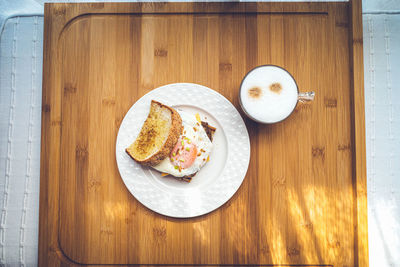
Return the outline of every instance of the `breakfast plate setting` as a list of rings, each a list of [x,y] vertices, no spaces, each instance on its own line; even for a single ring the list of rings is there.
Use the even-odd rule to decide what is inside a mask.
[[[346,2],[300,3],[209,2],[205,3],[134,3],[48,4],[45,9],[40,185],[39,266],[78,265],[249,265],[368,266],[368,239],[365,150],[361,0]]]
[[[116,143],[116,158],[119,171],[127,188],[136,199],[148,208],[158,213],[172,217],[185,218],[199,216],[213,211],[229,200],[239,188],[246,174],[250,158],[250,145],[249,136],[244,122],[236,108],[223,96],[211,89],[201,85],[189,83],[177,83],[163,86],[155,89],[140,98],[127,112],[120,126]],[[193,177],[188,181],[176,177],[182,170],[167,157],[156,169],[139,163],[132,159],[126,150],[139,135],[142,127],[149,113],[152,100],[157,101],[176,110],[181,115],[184,126],[183,132],[196,144],[198,151],[198,160],[194,160],[193,165],[198,170]],[[209,141],[202,127],[197,127],[200,120],[207,123],[215,129],[212,139],[212,145],[208,145]],[[201,158],[202,151],[207,157]],[[188,146],[183,152],[188,153]],[[195,166],[199,161],[201,165]],[[178,143],[183,143],[182,139]]]

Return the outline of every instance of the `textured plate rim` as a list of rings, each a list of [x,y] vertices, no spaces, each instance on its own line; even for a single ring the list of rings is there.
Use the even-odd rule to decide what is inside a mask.
[[[205,86],[193,83],[173,83],[158,87],[147,93],[136,101],[126,113],[120,125],[116,139],[115,152],[117,165],[121,178],[128,190],[136,200],[149,209],[162,215],[175,218],[191,218],[207,214],[219,208],[231,199],[238,190],[243,182],[247,172],[250,160],[250,141],[247,129],[242,117],[232,103],[221,94]],[[187,210],[191,203],[187,196],[165,195],[159,195],[163,192],[155,192],[154,188],[147,188],[145,187],[152,184],[144,179],[127,179],[128,173],[122,165],[126,159],[130,160],[129,166],[145,176],[142,167],[131,159],[125,152],[124,145],[121,144],[122,134],[125,134],[128,121],[137,108],[150,103],[150,99],[156,99],[168,105],[192,105],[206,110],[215,117],[219,112],[223,115],[218,117],[218,121],[222,126],[227,137],[228,148],[228,154],[224,169],[221,175],[235,177],[229,182],[235,182],[230,186],[225,188],[224,179],[219,179],[219,183],[214,183],[207,192],[218,198],[214,205],[208,205]],[[151,191],[149,195],[153,194],[152,198],[163,198],[164,201],[169,200],[170,208],[166,207],[162,208],[155,204],[147,197],[140,193],[141,186]],[[197,90],[197,95],[206,94],[208,98],[201,98],[202,104],[190,99],[185,99],[185,93],[190,93]],[[216,102],[221,101],[224,109],[228,109],[230,113],[223,113],[214,105],[207,105],[206,102]],[[236,142],[242,141],[244,146],[240,151],[233,145],[234,139],[242,139]],[[162,95],[169,91],[177,90],[178,88],[180,93],[178,99],[175,94]],[[237,169],[233,162],[238,160],[238,156],[241,160],[241,168]],[[238,125],[233,125],[228,121],[240,123]],[[220,194],[220,190],[225,190],[225,194]],[[171,209],[178,207],[178,212]],[[170,95],[174,95],[172,99],[168,100]],[[177,206],[171,205],[171,202],[175,202]],[[222,116],[230,117],[229,120]],[[229,166],[235,170],[229,170]],[[167,202],[157,201],[165,204]],[[240,134],[234,135],[235,132]],[[137,183],[133,186],[133,182]]]

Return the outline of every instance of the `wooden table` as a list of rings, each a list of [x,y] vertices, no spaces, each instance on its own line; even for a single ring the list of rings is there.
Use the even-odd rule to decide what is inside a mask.
[[[361,0],[337,3],[115,3],[45,4],[45,19],[41,161],[39,266],[161,264],[296,264],[350,266],[368,266],[368,260],[362,43]],[[238,108],[238,89],[242,78],[251,68],[263,64],[281,65],[294,75],[301,91],[316,90],[316,99],[311,105],[301,105],[289,119],[274,125],[260,125],[245,119],[251,142],[251,161],[245,180],[233,198],[215,212],[192,219],[176,219],[158,215],[140,204],[126,189],[118,172],[115,157],[115,141],[120,122],[131,105],[143,95],[158,86],[176,82],[194,82],[213,88],[226,97]]]

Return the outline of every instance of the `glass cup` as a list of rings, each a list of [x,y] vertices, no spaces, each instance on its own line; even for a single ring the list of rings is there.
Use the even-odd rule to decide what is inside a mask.
[[[295,79],[288,71],[281,67],[274,65],[262,65],[256,67],[248,72],[243,79],[240,86],[239,97],[240,105],[244,113],[251,119],[257,122],[265,124],[270,124],[280,122],[284,120],[291,115],[299,102],[304,103],[314,100],[315,92],[304,92],[300,93]]]

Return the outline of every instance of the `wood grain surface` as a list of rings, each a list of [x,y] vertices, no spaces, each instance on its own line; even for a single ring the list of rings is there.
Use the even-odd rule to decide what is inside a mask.
[[[45,13],[40,212],[39,266],[158,264],[297,264],[347,266],[368,266],[368,254],[363,81],[361,1],[338,3],[111,3],[45,4]],[[125,187],[117,169],[115,154],[116,137],[120,123],[128,109],[142,96],[158,86],[178,82],[190,82],[205,85],[221,93],[239,109],[238,91],[241,80],[250,69],[261,64],[274,64],[284,67],[294,76],[301,91],[315,90],[317,98],[311,104],[300,105],[288,119],[275,125],[261,125],[245,119],[251,142],[251,160],[245,180],[233,198],[215,212],[192,219],[175,219],[156,214],[139,203]]]

